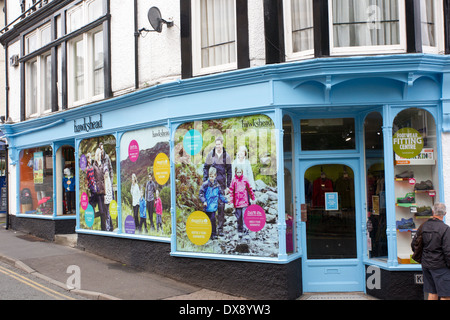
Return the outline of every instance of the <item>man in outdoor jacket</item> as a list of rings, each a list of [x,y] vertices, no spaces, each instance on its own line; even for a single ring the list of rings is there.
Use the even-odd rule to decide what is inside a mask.
[[[433,216],[421,226],[423,241],[423,249],[421,262],[422,264],[424,286],[423,287],[424,292],[428,294],[428,300],[437,300],[440,298],[443,300],[450,300],[450,227],[442,221],[446,213],[446,208],[444,204],[440,203],[435,203],[433,207]],[[415,235],[411,245],[414,252],[416,244],[420,231]]]
[[[217,176],[216,180],[220,187],[223,195],[227,195],[228,191],[232,178],[232,163],[230,155],[228,154],[223,146],[223,138],[220,136],[215,139],[215,148],[207,155],[203,169],[203,182],[207,181],[209,174],[209,168],[214,167],[217,172]],[[219,201],[218,207],[217,218],[217,229],[219,235],[223,237],[223,228],[225,221],[224,211],[225,205],[223,201]]]

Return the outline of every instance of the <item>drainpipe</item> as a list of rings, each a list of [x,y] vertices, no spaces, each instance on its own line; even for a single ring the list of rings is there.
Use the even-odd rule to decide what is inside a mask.
[[[8,144],[5,144],[5,177],[6,195],[7,193],[6,200],[6,230],[8,230],[10,225],[9,201],[9,151]],[[4,55],[5,61],[5,119],[7,120],[9,117],[9,72],[8,68],[9,68],[8,50],[9,42],[5,46],[5,57]],[[4,1],[3,13],[4,15],[4,25],[6,26],[8,25],[7,12],[7,1]]]
[[[135,50],[135,89],[139,89],[139,71],[138,46],[139,33],[138,28],[138,13],[137,0],[134,0],[134,24]]]
[[[9,161],[8,159],[9,155],[9,151],[8,146],[9,145],[5,144],[5,148],[6,150],[5,155],[6,153],[5,162],[5,183],[7,196],[6,199],[6,230],[10,229],[9,228],[10,223],[9,212],[9,170],[8,165],[9,167]]]

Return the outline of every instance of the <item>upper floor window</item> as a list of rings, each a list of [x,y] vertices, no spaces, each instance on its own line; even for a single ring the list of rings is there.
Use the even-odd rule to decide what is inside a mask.
[[[421,30],[423,51],[430,53],[438,53],[443,51],[443,41],[442,37],[443,33],[442,29],[443,23],[443,19],[442,15],[443,9],[443,2],[434,0],[420,0],[421,26]]]
[[[69,106],[76,106],[94,100],[102,99],[104,94],[104,67],[103,36],[103,32],[101,28],[97,28],[78,37],[69,42],[68,61],[68,88]]]
[[[67,32],[70,33],[91,22],[102,16],[103,12],[103,7],[102,0],[91,0],[82,3],[76,6],[67,12]]]
[[[284,22],[285,29],[286,55],[288,60],[314,55],[313,14],[313,0],[284,0],[283,7],[284,11],[285,23]]]
[[[68,42],[68,102],[69,106],[75,106],[95,100],[103,99],[104,95],[104,68],[103,29],[101,25],[75,38]],[[102,0],[85,1],[67,12],[68,22],[68,31],[72,32],[89,23],[101,16],[103,11]]]
[[[51,55],[49,50],[27,61],[25,65],[25,74],[26,76],[25,87],[26,97],[25,95],[26,115],[28,117],[36,116],[51,111]],[[25,54],[29,54],[51,42],[51,33],[50,24],[46,24],[26,36],[25,37]]]
[[[210,73],[220,71],[235,69],[237,68],[236,21],[236,0],[192,0],[192,31],[193,71],[194,75]]]
[[[330,44],[331,54],[348,53],[366,53],[383,52],[404,51],[406,47],[405,24],[405,5],[403,0],[329,0],[330,16]]]

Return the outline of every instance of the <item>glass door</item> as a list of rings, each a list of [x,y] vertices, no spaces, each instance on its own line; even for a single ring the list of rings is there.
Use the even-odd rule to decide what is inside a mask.
[[[303,219],[303,284],[305,292],[350,291],[363,291],[364,277],[362,262],[359,258],[358,241],[359,237],[356,226],[358,225],[358,209],[357,201],[359,194],[358,166],[358,160],[340,160],[333,163],[324,163],[317,160],[302,162],[304,177],[304,200],[302,205]]]

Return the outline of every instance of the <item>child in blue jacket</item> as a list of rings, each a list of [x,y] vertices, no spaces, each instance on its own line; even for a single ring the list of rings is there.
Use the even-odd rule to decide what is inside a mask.
[[[226,204],[228,201],[223,194],[219,184],[216,180],[217,174],[216,168],[210,166],[208,173],[208,179],[202,185],[199,192],[199,197],[203,204],[205,212],[208,216],[211,222],[212,227],[211,240],[217,239],[216,232],[216,220],[215,215],[218,209],[219,201],[221,201]]]
[[[146,202],[144,196],[144,192],[142,189],[141,193],[141,197],[139,201],[140,220],[139,225],[139,231],[142,231],[142,227],[144,224],[145,230],[145,232],[148,233],[146,221]]]

